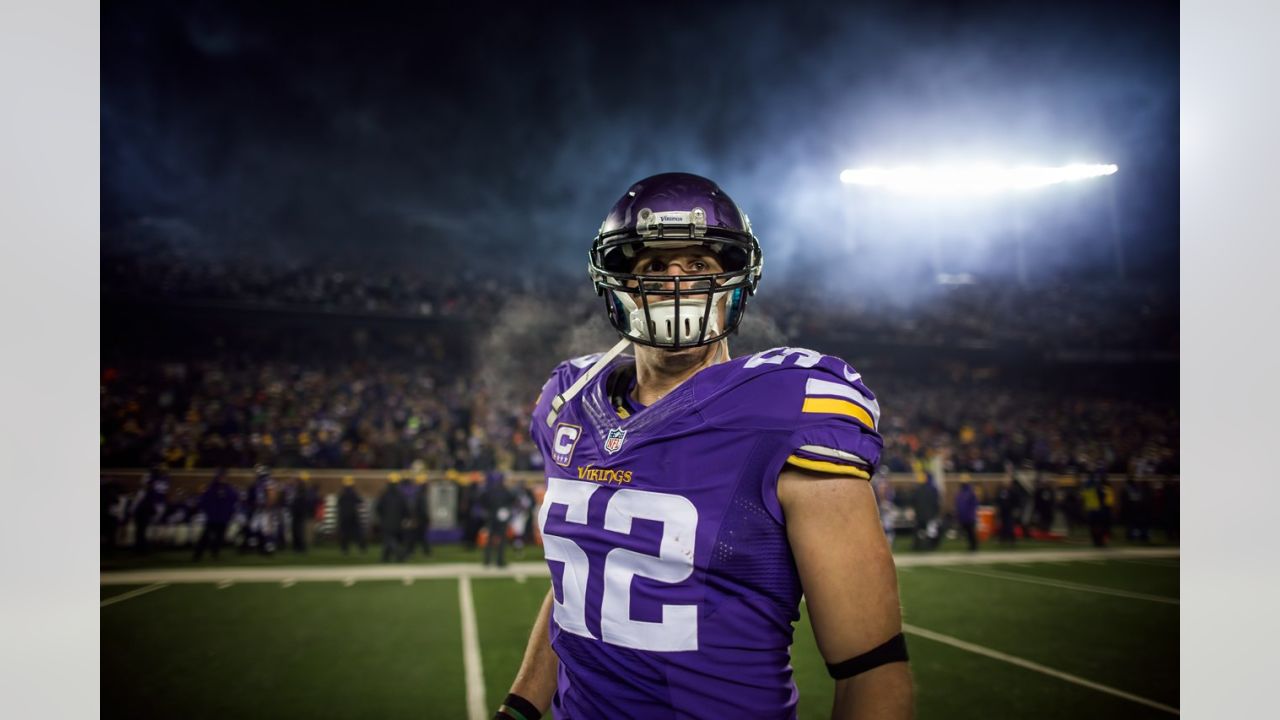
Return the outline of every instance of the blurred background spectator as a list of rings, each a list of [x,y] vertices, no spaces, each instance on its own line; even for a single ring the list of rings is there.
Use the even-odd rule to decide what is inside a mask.
[[[970,552],[978,550],[978,543],[976,530],[978,503],[978,499],[971,482],[962,482],[956,496],[955,503],[955,515],[957,523],[964,535]]]
[[[486,477],[481,502],[485,512],[486,528],[486,538],[483,565],[488,566],[495,563],[498,568],[506,566],[505,551],[508,539],[507,534],[516,497],[508,486],[505,476],[500,472],[491,472]]]
[[[349,547],[352,542],[357,543],[362,553],[367,553],[367,544],[361,514],[361,508],[364,502],[354,487],[354,478],[348,475],[343,477],[342,482],[343,486],[337,501],[337,511],[339,538],[339,544],[344,555],[349,554]]]
[[[226,468],[219,468],[208,487],[200,497],[197,508],[204,514],[204,524],[194,554],[194,561],[200,561],[205,551],[209,550],[214,560],[218,559],[221,548],[225,540],[229,525],[240,499],[238,490],[225,481]]]
[[[388,481],[377,501],[376,507],[383,547],[382,562],[402,562],[406,559],[403,544],[404,529],[409,509],[400,485],[401,479],[399,473],[391,473]]]

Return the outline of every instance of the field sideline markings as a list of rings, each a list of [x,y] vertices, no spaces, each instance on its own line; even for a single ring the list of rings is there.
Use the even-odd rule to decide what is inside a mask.
[[[340,581],[349,578],[359,582],[381,580],[397,581],[409,576],[417,580],[455,580],[460,577],[485,578],[511,578],[523,574],[529,579],[550,577],[549,569],[545,561],[512,563],[503,569],[485,568],[478,563],[448,563],[413,565],[303,566],[296,565],[204,568],[178,567],[161,569],[100,572],[100,585],[144,585],[158,582],[173,583],[215,583],[221,581],[241,583],[278,582],[287,577],[301,582]],[[1082,562],[1138,559],[1179,558],[1178,548],[1147,548],[1117,549],[1098,550],[984,551],[976,553],[911,553],[894,556],[897,568],[919,567],[989,565],[1004,562],[1035,564],[1058,561]]]
[[[468,720],[486,720],[486,693],[484,684],[476,618],[471,586],[470,577],[464,576],[459,578],[459,601],[462,623],[462,633]]]
[[[168,583],[154,583],[154,584],[123,593],[101,601],[100,607],[104,607],[136,597],[168,586]]]
[[[904,623],[902,627],[904,632],[915,635],[977,654],[1057,678],[1069,682],[1176,715],[1180,715],[1178,708],[1167,705],[1105,685],[992,649],[964,641],[957,638]]]
[[[1175,605],[1180,604],[1178,599],[1161,596],[1090,585],[1057,580],[1017,573],[1012,573],[995,570],[980,570],[940,567],[939,569],[950,572],[1022,582],[1085,592],[1089,592],[1133,599],[1145,600]]]

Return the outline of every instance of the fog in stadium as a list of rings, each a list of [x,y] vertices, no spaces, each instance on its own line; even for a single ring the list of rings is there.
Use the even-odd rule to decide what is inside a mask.
[[[1166,278],[1176,275],[1177,28],[1147,7],[1040,7],[966,13],[962,3],[897,3],[875,10],[752,5],[731,13],[660,5],[629,22],[603,7],[528,16],[456,9],[409,18],[372,10],[353,26],[349,10],[200,4],[182,9],[158,2],[145,10],[104,14],[103,118],[104,226],[159,223],[210,252],[248,246],[282,260],[351,255],[421,267],[424,252],[468,266],[490,251],[520,269],[577,274],[584,246],[618,188],[648,174],[678,168],[715,177],[750,213],[767,245],[770,284],[821,273],[832,290],[848,293],[911,292],[922,253],[934,240],[944,246],[943,270],[1013,276],[1005,250],[1014,235],[1029,243],[1036,277],[1109,266],[1116,231],[1125,242],[1128,272]],[[853,191],[837,182],[842,169],[857,165],[949,162],[1045,163],[1112,162],[1122,170],[1104,183],[973,203],[904,206],[878,194]],[[1117,232],[1109,203],[1119,205]]]
[[[789,344],[841,357],[859,370],[884,407],[884,449],[876,482],[899,572],[921,717],[1029,716],[1166,717],[1178,704],[1178,5],[1171,3],[845,3],[485,4],[137,2],[102,7],[101,138],[103,589],[103,716],[193,714],[183,696],[247,718],[267,711],[192,682],[206,653],[225,659],[224,683],[263,673],[307,696],[273,715],[427,712],[429,717],[488,717],[507,691],[548,579],[533,512],[545,486],[544,463],[527,436],[534,397],[558,361],[608,349],[617,339],[586,273],[588,248],[610,205],[638,178],[677,170],[713,178],[749,215],[765,256],[763,279],[730,346],[735,357]],[[481,567],[487,528],[481,508],[495,472],[520,491],[528,538],[509,568],[474,583],[485,681],[477,688],[459,637],[458,584]],[[381,563],[389,532],[376,510],[394,472],[431,507],[413,529],[435,552]],[[302,619],[331,611],[365,657],[403,694],[373,683],[337,705],[320,678],[330,663],[358,663]],[[802,717],[827,717],[832,683],[802,618],[793,654]],[[218,562],[205,557],[208,485],[219,466],[239,493]],[[358,521],[369,555],[340,550],[339,496],[350,486],[365,500]],[[443,629],[371,630],[367,611],[413,626],[415,606],[447,608]],[[181,652],[165,645],[175,617],[196,606],[209,623]],[[979,549],[970,553],[956,497],[962,482],[977,489]],[[168,666],[152,692],[128,684],[158,658]],[[292,532],[305,489],[313,502],[298,551]],[[241,636],[226,607],[264,608]],[[265,471],[273,484],[252,510],[245,504]],[[443,648],[427,664],[411,662],[414,644]],[[293,583],[348,592],[304,596]]]

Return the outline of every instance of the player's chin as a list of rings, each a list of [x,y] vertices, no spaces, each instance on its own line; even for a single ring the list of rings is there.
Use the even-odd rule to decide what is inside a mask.
[[[669,366],[680,365],[692,365],[702,362],[707,356],[715,351],[715,343],[711,344],[681,348],[661,348],[661,355],[663,363]]]

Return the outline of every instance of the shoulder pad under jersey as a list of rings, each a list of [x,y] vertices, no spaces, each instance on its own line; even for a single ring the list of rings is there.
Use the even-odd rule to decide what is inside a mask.
[[[701,413],[708,422],[724,428],[754,429],[790,433],[788,460],[797,466],[834,472],[828,461],[844,466],[853,465],[865,469],[874,468],[879,459],[883,443],[878,431],[880,420],[879,403],[858,372],[842,359],[802,348],[779,347],[716,366],[696,390]]]
[[[868,429],[875,431],[879,428],[880,408],[874,393],[864,384],[861,374],[842,359],[803,348],[781,347],[767,350],[713,367],[696,391],[699,401],[726,406],[711,413],[717,415],[727,412],[763,421],[770,417],[780,424],[792,425],[805,414],[834,413],[853,418]],[[732,413],[734,406],[740,413]]]
[[[541,400],[549,393],[553,395],[564,390],[590,369],[593,364],[600,358],[603,353],[595,353],[573,358],[561,362],[553,369],[547,381],[544,385]]]
[[[603,353],[595,353],[566,360],[556,366],[543,386],[538,397],[532,414],[531,433],[535,441],[546,429],[546,418],[550,410],[552,399],[558,394],[566,390],[593,366]]]

